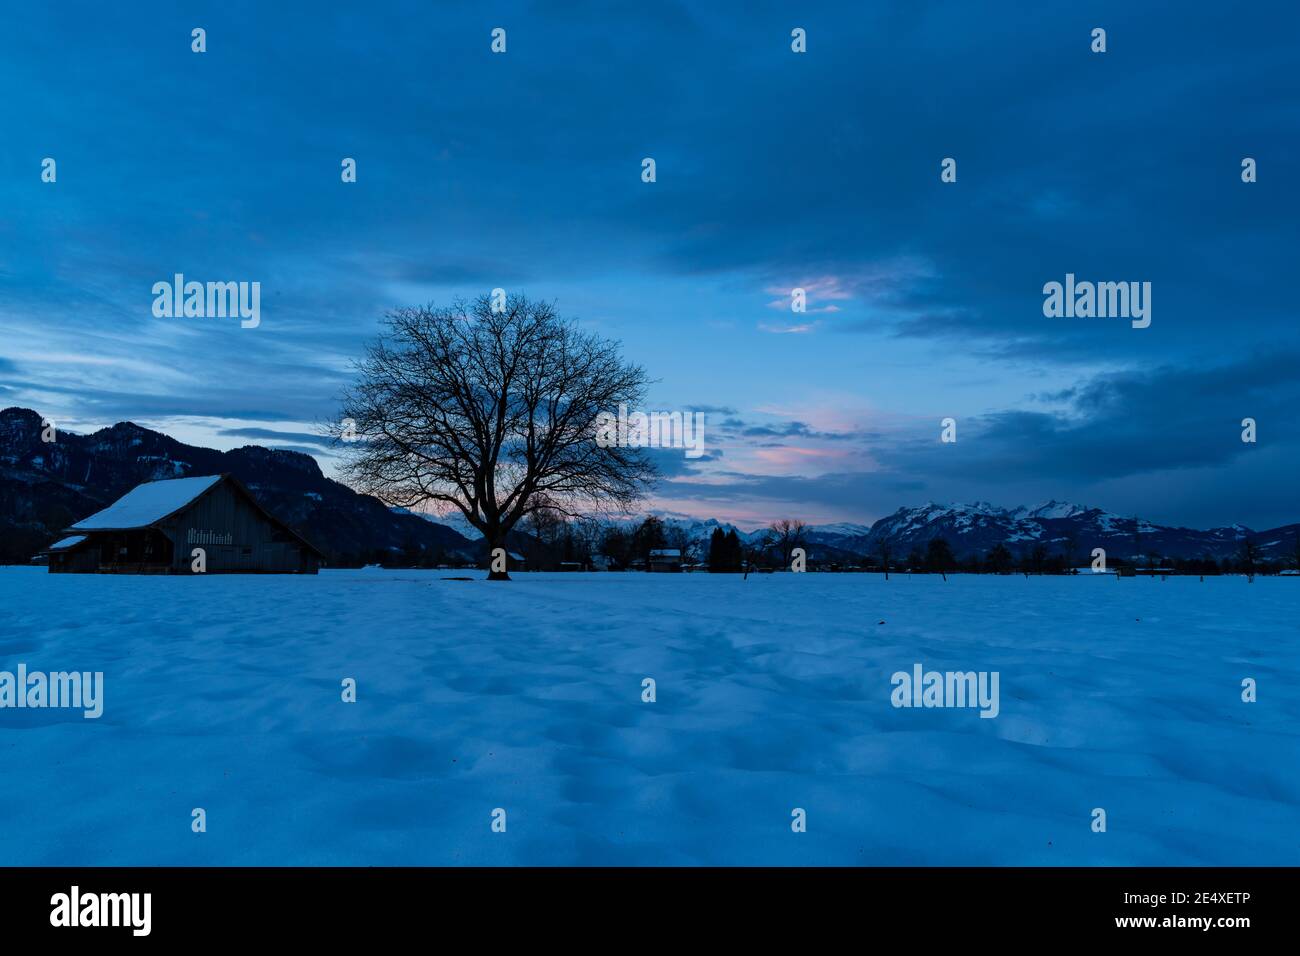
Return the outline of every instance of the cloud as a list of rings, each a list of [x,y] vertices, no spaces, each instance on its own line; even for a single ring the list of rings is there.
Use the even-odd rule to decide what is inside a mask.
[[[818,323],[804,323],[787,326],[774,325],[767,323],[759,323],[758,328],[762,331],[777,334],[805,334],[811,332],[816,328]]]
[[[793,420],[778,424],[763,424],[745,425],[737,420],[732,420],[741,425],[740,434],[748,438],[816,438],[834,441],[846,441],[855,437],[853,433],[819,431],[802,421]]]
[[[801,467],[813,462],[841,459],[847,457],[849,453],[839,449],[830,449],[783,445],[773,445],[758,449],[755,454],[761,461],[780,467]]]
[[[2,176],[0,371],[5,398],[74,421],[200,417],[243,421],[308,447],[301,424],[327,417],[381,316],[392,307],[521,284],[615,339],[669,389],[706,398],[720,416],[718,460],[668,463],[672,483],[710,488],[700,507],[748,496],[746,507],[799,503],[859,518],[908,494],[962,497],[1101,495],[1116,502],[1160,501],[1183,520],[1281,515],[1294,452],[1282,420],[1297,397],[1269,352],[1288,353],[1296,335],[1292,267],[1300,194],[1278,158],[1300,154],[1300,130],[1279,118],[1300,96],[1293,32],[1275,18],[1227,17],[1210,4],[1169,11],[1117,5],[1106,14],[1116,44],[1103,58],[1089,55],[1075,2],[1044,0],[1029,18],[1013,4],[842,4],[805,11],[811,53],[790,55],[786,11],[758,3],[741,19],[703,4],[515,6],[508,57],[487,56],[478,11],[401,0],[365,17],[327,8],[305,21],[290,8],[268,4],[252,31],[237,4],[210,11],[210,34],[241,37],[205,69],[175,39],[175,23],[144,8],[82,4],[70,19],[44,3],[15,7],[7,31],[26,40],[0,61],[9,156],[59,156],[59,184]],[[263,282],[263,327],[251,333],[195,321],[157,322],[149,313],[151,283],[179,271],[197,278]],[[1153,326],[1043,317],[1041,287],[1064,276],[1153,282]],[[856,459],[825,475],[826,457],[759,457],[782,447],[850,449]],[[1258,447],[1221,441],[1247,413],[1261,421]],[[960,420],[958,445],[937,445],[935,404]],[[844,422],[832,423],[835,403],[789,407],[825,387],[843,392]],[[809,291],[809,315],[780,317],[796,285]],[[1260,159],[1260,182],[1242,184],[1237,163],[1246,154]],[[341,156],[358,158],[358,182],[339,182]],[[939,161],[957,158],[958,182],[939,182]],[[658,182],[640,182],[640,160],[656,157]],[[211,150],[210,142],[257,142],[258,150]],[[164,130],[204,129],[205,137],[166,136]],[[131,50],[101,41],[126,32]]]
[[[297,442],[300,446],[315,446],[318,452],[320,448],[332,448],[336,445],[333,440],[323,435],[305,432],[289,432],[257,427],[223,428],[217,433],[222,436],[254,439],[260,442]]]
[[[795,473],[812,461],[821,463],[838,457],[833,449],[781,444],[757,449],[755,457],[788,473],[773,475],[728,470],[726,486],[695,487],[676,481],[665,490],[680,502],[695,492],[703,502],[762,501],[777,509],[803,505],[832,509],[846,517],[878,516],[900,506],[934,500],[988,499],[1008,506],[1055,498],[1089,501],[1109,510],[1145,513],[1155,520],[1206,527],[1241,522],[1261,529],[1300,520],[1294,493],[1295,475],[1300,473],[1300,445],[1291,427],[1294,409],[1300,406],[1300,351],[1279,351],[1192,370],[1170,366],[1102,373],[1041,397],[1062,407],[1055,409],[1004,409],[958,419],[957,443],[941,443],[937,426],[910,426],[838,436],[870,456],[871,466],[810,476]],[[749,427],[739,420],[731,424],[730,435],[745,439],[810,436],[815,432],[802,422]],[[1242,442],[1242,418],[1256,419],[1260,440],[1254,444]]]

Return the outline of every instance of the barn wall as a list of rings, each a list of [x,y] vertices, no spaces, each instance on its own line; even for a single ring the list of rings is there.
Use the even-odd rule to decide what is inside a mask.
[[[82,573],[95,571],[99,564],[99,549],[97,545],[90,545],[84,544],[70,551],[58,552],[49,555],[48,573]]]
[[[89,572],[138,573],[166,573],[171,569],[172,545],[160,532],[152,529],[138,529],[125,531],[90,532],[86,541],[69,550],[49,554],[49,569],[51,573]],[[122,547],[128,549],[124,555],[119,551]]]
[[[301,546],[295,537],[268,520],[228,484],[222,482],[190,507],[159,527],[172,541],[175,549],[174,570],[188,573],[192,562],[192,551],[197,546],[206,550],[207,572],[315,572],[317,568],[315,556]],[[190,531],[228,537],[229,545],[218,539],[190,541]]]

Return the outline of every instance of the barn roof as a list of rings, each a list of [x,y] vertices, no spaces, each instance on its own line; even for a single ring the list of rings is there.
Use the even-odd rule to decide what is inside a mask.
[[[41,553],[47,553],[56,551],[67,550],[86,540],[86,535],[73,535],[75,536],[66,537],[49,546]]]
[[[148,527],[181,510],[222,480],[222,475],[151,481],[138,486],[109,507],[70,526],[69,531],[133,530]]]

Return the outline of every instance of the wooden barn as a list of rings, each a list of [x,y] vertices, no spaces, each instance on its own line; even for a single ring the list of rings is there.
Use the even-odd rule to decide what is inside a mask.
[[[206,573],[317,573],[322,554],[292,529],[264,509],[241,483],[228,474],[157,481],[139,485],[111,506],[80,521],[65,531],[66,537],[46,549],[50,572],[192,574],[194,549],[202,548],[205,556]]]

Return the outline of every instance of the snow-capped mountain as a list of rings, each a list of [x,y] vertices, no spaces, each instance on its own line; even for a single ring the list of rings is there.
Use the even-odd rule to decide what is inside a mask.
[[[1031,509],[1022,506],[1011,510],[1007,513],[1017,517],[1052,519],[1061,518],[1068,518],[1092,510],[1084,506],[1053,500]]]
[[[839,538],[860,536],[870,533],[870,525],[843,522],[830,524],[809,526],[806,530],[811,533],[822,536]]]
[[[931,539],[944,538],[957,554],[984,553],[1001,543],[1010,548],[1019,543],[1038,541],[1043,537],[1043,526],[1040,519],[1032,516],[1035,511],[1053,512],[1049,505],[1032,509],[1021,507],[1010,511],[984,502],[969,504],[943,504],[931,503],[915,508],[903,508],[875,523],[866,539],[855,543],[864,553],[875,554],[887,547],[894,555],[906,555],[914,548],[923,550]]]
[[[30,409],[0,409],[0,562],[25,562],[75,520],[102,508],[143,481],[232,472],[268,507],[327,551],[333,564],[364,562],[395,552],[473,554],[482,535],[460,515],[403,514],[324,476],[314,458],[297,452],[249,446],[225,452],[186,445],[157,432],[126,422],[84,436],[63,431],[55,442],[42,442],[42,418]],[[870,525],[840,522],[805,528],[810,558],[845,561],[879,555],[883,546],[900,560],[942,536],[958,557],[986,553],[1000,543],[1018,557],[1040,546],[1052,555],[1067,555],[1081,566],[1099,546],[1112,558],[1172,557],[1221,559],[1237,555],[1244,541],[1251,538],[1265,560],[1295,560],[1300,523],[1256,532],[1239,524],[1205,530],[1168,527],[1074,503],[1053,500],[1033,507],[1002,508],[985,502],[904,507]],[[704,555],[714,529],[735,530],[744,542],[753,542],[766,533],[765,526],[746,530],[726,522],[659,510],[656,514],[675,538],[682,533]],[[629,528],[645,518],[639,514],[621,520]]]
[[[660,518],[668,532],[684,531],[689,540],[706,548],[715,529],[720,529],[725,533],[735,530],[741,541],[748,542],[760,536],[765,529],[746,531],[730,523],[721,522],[716,519],[697,519],[666,512],[655,512],[655,516]],[[640,523],[640,518],[628,520],[632,524]]]
[[[1053,500],[1031,507],[1002,508],[986,502],[940,504],[931,502],[919,507],[902,508],[870,525],[846,522],[806,526],[804,536],[811,557],[826,561],[878,556],[886,546],[895,559],[905,559],[913,550],[924,552],[932,538],[944,538],[957,556],[984,555],[1001,543],[1017,558],[1041,546],[1051,555],[1066,555],[1081,567],[1090,561],[1093,548],[1104,548],[1110,558],[1144,558],[1152,556],[1222,559],[1235,556],[1246,538],[1253,537],[1265,559],[1284,559],[1294,556],[1300,525],[1289,525],[1258,533],[1241,525],[1205,530],[1160,526],[1133,516],[1123,516],[1071,502]],[[700,555],[706,553],[713,529],[736,530],[742,541],[753,542],[768,531],[764,526],[747,531],[716,519],[698,519],[672,512],[652,512],[670,532],[683,530]],[[451,516],[420,515],[475,539],[480,535],[457,513]],[[631,528],[644,519],[644,515],[623,518],[615,522]]]
[[[1220,559],[1236,555],[1245,539],[1253,538],[1267,559],[1294,555],[1300,525],[1290,525],[1257,534],[1241,525],[1206,530],[1166,527],[1132,516],[1120,516],[1097,508],[1053,500],[1034,507],[1000,508],[983,501],[970,504],[928,504],[915,508],[904,508],[876,522],[867,536],[831,543],[859,553],[878,554],[886,546],[895,555],[906,555],[914,549],[923,551],[931,539],[943,537],[957,555],[984,554],[1000,543],[1017,556],[1041,546],[1050,554],[1064,554],[1081,565],[1088,562],[1093,548],[1103,548],[1110,557],[1135,558],[1153,556]]]

